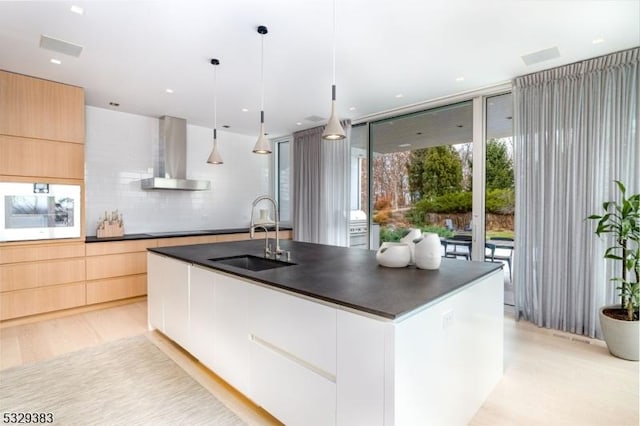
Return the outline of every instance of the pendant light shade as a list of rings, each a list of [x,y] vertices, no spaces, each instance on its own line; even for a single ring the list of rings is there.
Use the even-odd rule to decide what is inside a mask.
[[[217,146],[216,128],[214,131],[213,147],[212,151],[208,158],[207,163],[212,164],[223,164],[223,162],[222,158],[219,153]]]
[[[336,76],[336,31],[336,0],[334,0],[333,5],[333,71],[332,94],[332,99],[331,114],[327,124],[323,132],[322,138],[328,140],[341,140],[345,138],[346,134],[336,113]]]
[[[213,141],[213,147],[212,151],[207,160],[207,163],[212,164],[223,164],[223,160],[218,151],[217,142],[217,67],[220,63],[218,59],[212,59],[210,64],[214,65],[214,118]]]
[[[272,151],[270,142],[266,136],[264,121],[264,37],[268,32],[267,26],[259,26],[257,31],[261,36],[262,41],[261,46],[261,102],[260,125],[259,137],[253,149],[253,153],[264,154],[270,154]]]

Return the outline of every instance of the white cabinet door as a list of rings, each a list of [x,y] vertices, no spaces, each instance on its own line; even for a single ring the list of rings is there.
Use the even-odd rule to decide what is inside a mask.
[[[392,342],[393,323],[385,322],[343,311],[338,311],[337,318],[337,422],[338,426],[372,426],[384,424],[385,382],[385,365],[392,365],[392,351],[389,347],[385,354],[385,340]],[[394,388],[390,388],[386,390],[390,395]]]
[[[188,293],[189,267],[187,263],[153,253],[147,253],[147,280],[148,320],[150,329],[157,328],[175,341],[187,335],[188,321],[188,302],[187,297]]]
[[[148,315],[148,326],[149,330],[157,329],[164,332],[164,319],[163,304],[164,292],[163,263],[166,258],[150,252],[147,252],[147,293]]]
[[[249,338],[247,300],[250,285],[240,280],[221,274],[214,273],[215,283],[213,311],[214,317],[213,325],[215,340],[212,369],[222,378],[242,393],[248,394],[249,372]]]
[[[216,278],[216,274],[208,270],[193,265],[190,269],[189,298],[190,296],[189,347],[189,352],[201,361],[200,362],[210,368],[213,368],[214,340],[214,287]]]
[[[336,421],[336,383],[311,370],[270,347],[266,346],[261,341],[253,340],[251,344],[251,390],[250,397],[282,422],[290,426],[302,425],[307,426],[317,425],[322,426],[333,425]]]
[[[189,272],[190,264],[170,258],[163,257],[161,263],[162,266],[159,272],[162,273],[163,289],[164,325],[164,333],[174,341],[185,348],[189,348]]]

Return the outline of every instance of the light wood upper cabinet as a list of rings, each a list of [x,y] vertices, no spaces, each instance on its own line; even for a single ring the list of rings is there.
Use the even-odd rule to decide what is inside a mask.
[[[85,133],[84,90],[81,88],[4,71],[0,71],[0,134],[30,138],[79,143],[84,143]]]
[[[10,136],[0,134],[0,169],[3,175],[16,176],[26,176],[42,178],[59,178],[79,180],[84,180],[84,145],[75,143],[63,143],[54,141]]]

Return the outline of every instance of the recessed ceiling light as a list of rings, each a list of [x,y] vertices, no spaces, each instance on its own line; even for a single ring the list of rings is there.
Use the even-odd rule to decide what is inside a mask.
[[[301,126],[302,124],[302,122],[296,122],[297,127],[298,126]]]
[[[50,62],[54,64],[59,65],[62,63],[60,60],[53,58],[49,60],[51,61]]]
[[[348,109],[351,111],[357,110],[356,109],[356,107],[353,106]]]
[[[75,5],[73,5],[70,7],[70,11],[77,14],[82,15],[83,15],[84,11],[82,7]]]
[[[241,111],[243,112],[247,112],[250,110],[246,108],[242,108]]]
[[[592,44],[599,44],[605,41],[604,40],[603,38],[597,38],[592,40]]]
[[[109,102],[110,107],[111,106],[118,107],[121,105],[119,103],[115,102]]]
[[[460,82],[465,80],[466,79],[462,76],[458,77],[454,80]]]
[[[404,144],[399,144],[398,147],[408,147],[412,145],[409,143],[402,143]]]
[[[402,98],[403,96],[403,94],[399,93],[400,94],[396,94],[395,97],[398,98]]]
[[[164,91],[166,91],[166,93],[171,94],[175,92],[171,89],[169,88],[168,88]]]

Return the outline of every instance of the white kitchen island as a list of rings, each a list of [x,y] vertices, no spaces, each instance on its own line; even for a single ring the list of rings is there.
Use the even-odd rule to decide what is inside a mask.
[[[368,290],[363,284],[376,277],[389,281],[389,273],[398,273],[397,291],[404,285],[416,285],[414,298],[423,293],[428,300],[432,293],[419,291],[420,285],[427,289],[448,276],[445,269],[436,277],[428,271],[393,271],[375,266],[363,272],[366,280],[351,280],[345,276],[342,286],[348,286],[344,297],[321,290],[341,272],[340,262],[331,257],[332,251],[346,249],[322,246],[322,254],[313,257],[315,264],[306,269],[319,275],[317,262],[333,260],[330,274],[314,281],[310,276],[305,293],[297,286],[287,290],[288,280],[301,278],[305,273],[303,269],[315,245],[286,242],[294,254],[291,259],[296,265],[269,271],[252,272],[229,266],[210,265],[207,260],[228,253],[260,252],[260,241],[156,249],[148,254],[149,329],[157,329],[180,345],[226,381],[284,423],[291,425],[465,425],[470,420],[502,376],[503,362],[503,306],[502,271],[495,265],[482,266],[479,277],[440,295],[401,315],[392,314],[392,309],[405,302],[400,294],[393,304],[394,282],[385,282]],[[387,310],[377,315],[369,311],[375,310],[369,302],[362,311],[356,307],[357,293],[377,289],[386,292],[378,303]],[[475,267],[472,262],[451,260],[443,263],[441,269]],[[368,264],[368,255],[358,253],[352,262]],[[340,259],[351,254],[341,251]],[[310,294],[314,288],[319,297]]]

